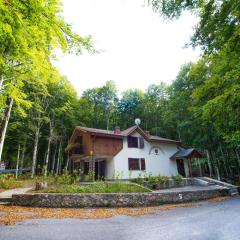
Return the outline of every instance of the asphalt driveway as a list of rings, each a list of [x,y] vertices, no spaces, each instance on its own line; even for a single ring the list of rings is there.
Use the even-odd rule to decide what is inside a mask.
[[[55,239],[60,240],[64,239],[73,240],[79,239],[80,240],[92,239],[103,240],[128,239],[135,240],[170,240],[235,240],[240,239],[240,198],[236,197],[225,201],[213,203],[211,202],[204,202],[191,208],[178,208],[168,211],[164,211],[149,215],[137,217],[118,216],[108,219],[89,220],[67,219],[48,219],[30,220],[20,223],[15,226],[0,226],[0,240],[26,240],[37,239],[42,240]]]

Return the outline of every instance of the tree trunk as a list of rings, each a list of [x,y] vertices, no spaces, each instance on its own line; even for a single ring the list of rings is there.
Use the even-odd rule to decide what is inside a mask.
[[[66,168],[65,166],[66,170],[67,171],[70,159],[69,153],[69,151],[67,155]]]
[[[202,168],[198,157],[197,159],[197,164],[198,162],[200,176],[202,177]]]
[[[191,157],[188,161],[189,165],[188,164],[189,168],[190,177],[192,177],[192,160]]]
[[[37,156],[38,147],[39,139],[40,128],[40,124],[39,122],[35,132],[34,148],[33,152],[32,167],[31,173],[32,173],[31,175],[32,179],[35,175],[36,170]]]
[[[2,75],[0,81],[0,92],[2,89],[4,79]]]
[[[223,160],[224,169],[227,177],[229,176],[229,173],[227,169],[226,163],[225,156],[222,149],[222,147],[220,144],[220,149]]]
[[[61,148],[62,144],[62,140],[60,140],[59,148],[57,162],[57,166],[56,173],[59,174],[59,170],[60,160]]]
[[[210,157],[209,150],[206,150],[207,157],[209,170],[210,177],[214,176],[213,175],[212,166]]]
[[[26,141],[25,139],[23,146],[21,159],[20,164],[20,174],[22,174],[23,170],[23,164],[25,155],[26,145]]]
[[[13,104],[13,99],[11,98],[7,98],[7,108],[5,109],[3,118],[0,130],[0,162],[1,160],[2,154],[4,142],[5,138],[8,125],[10,117]]]
[[[17,180],[18,177],[18,172],[19,166],[20,152],[21,148],[20,147],[20,143],[18,146],[17,160],[16,167],[16,171],[15,176]]]
[[[211,153],[213,161],[214,163],[214,159],[216,159],[216,163],[215,167],[216,171],[215,170],[217,177],[218,178],[216,179],[221,180],[221,177],[220,166],[218,158],[217,159],[216,155],[214,151],[211,151]]]
[[[237,149],[235,149],[235,154],[236,152],[237,161],[240,168],[240,157],[239,153]]]
[[[57,142],[56,144],[53,157],[52,162],[52,166],[51,173],[53,174],[54,173],[55,165],[56,158],[57,148]]]
[[[44,175],[46,178],[47,174],[49,159],[50,151],[52,136],[53,131],[51,121],[50,122],[50,129],[48,143],[46,158],[44,169]]]
[[[109,124],[110,114],[108,113],[106,114],[107,122],[107,127],[106,125],[107,128],[105,129],[109,130]]]

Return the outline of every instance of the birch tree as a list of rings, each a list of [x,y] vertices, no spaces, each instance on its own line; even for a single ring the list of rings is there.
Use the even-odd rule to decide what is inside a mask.
[[[6,100],[4,115],[0,130],[0,160],[8,124],[14,102],[18,108],[23,104],[29,103],[23,89],[26,84],[37,79],[44,81],[49,72],[53,67],[51,61],[52,55],[52,51],[59,48],[64,52],[68,51],[70,52],[81,53],[83,47],[91,51],[90,37],[83,38],[71,31],[70,25],[65,22],[61,15],[61,2],[57,0],[55,1],[40,0],[32,1],[11,0],[0,2],[0,43],[1,47],[0,52],[0,90],[5,97],[1,97],[1,101]],[[31,75],[29,78],[29,72]]]

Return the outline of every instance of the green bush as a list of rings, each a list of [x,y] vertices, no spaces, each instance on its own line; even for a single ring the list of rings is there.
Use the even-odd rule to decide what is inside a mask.
[[[95,172],[91,170],[90,169],[87,175],[85,175],[84,180],[90,182],[92,182],[94,178],[95,174]]]
[[[81,170],[74,170],[72,174],[70,174],[66,169],[65,171],[64,169],[63,174],[55,176],[53,176],[53,180],[50,182],[61,184],[73,184],[77,182],[81,178],[83,174]],[[47,177],[47,182],[49,182],[48,179]]]
[[[20,181],[15,179],[15,176],[12,174],[0,174],[0,189],[10,189],[22,187],[23,183]]]
[[[173,176],[172,175],[172,179],[178,184],[180,184],[181,183],[183,179],[181,175],[177,174],[179,175]]]
[[[57,186],[52,186],[44,190],[42,190],[42,192],[47,193],[108,193],[127,192],[146,192],[150,191],[140,186],[132,185],[125,183],[110,183],[98,182],[93,184],[85,185],[86,184],[78,185],[74,184],[68,185]]]

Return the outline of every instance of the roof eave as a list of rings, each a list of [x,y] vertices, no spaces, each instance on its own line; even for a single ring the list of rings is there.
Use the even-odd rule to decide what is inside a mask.
[[[117,134],[112,134],[108,133],[110,134],[99,133],[89,132],[91,135],[92,136],[98,136],[110,138],[115,138],[122,139],[126,136],[123,135]]]
[[[172,144],[170,143],[179,145],[182,143],[180,141],[168,140],[161,140],[153,139],[149,139],[149,142],[157,142],[170,144]]]

